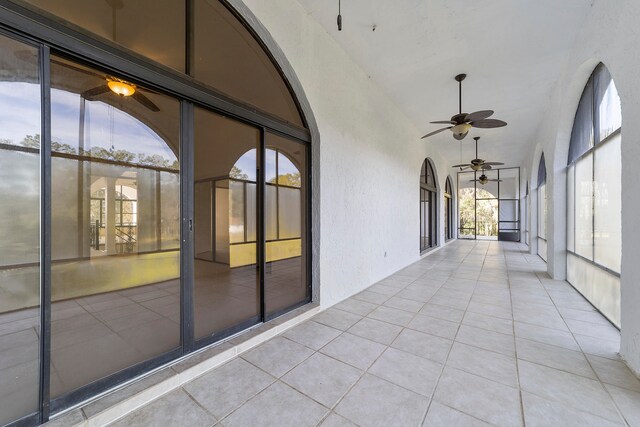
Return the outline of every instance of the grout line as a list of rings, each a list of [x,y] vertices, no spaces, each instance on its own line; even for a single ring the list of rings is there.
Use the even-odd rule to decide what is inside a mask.
[[[425,421],[430,409],[434,399],[436,391],[440,383],[443,374],[446,367],[453,347],[456,341],[457,336],[462,325],[462,320],[461,320],[456,331],[456,333],[451,341],[452,343],[448,351],[437,379],[432,391],[430,400],[424,413],[422,418],[421,425],[424,425]],[[470,303],[470,299],[463,313],[463,319],[466,314],[468,306]],[[468,255],[461,260],[460,264],[464,263],[464,261]],[[477,285],[477,279],[476,281],[476,285],[474,285],[474,292]],[[474,249],[477,245],[477,242],[474,242]],[[462,412],[466,415],[470,415],[468,414]],[[484,259],[483,264],[484,266]]]
[[[513,298],[511,282],[509,271],[507,266],[507,270],[509,289],[509,293],[511,304],[512,322],[514,351],[516,372],[516,380],[519,398],[520,408],[520,415],[523,426],[526,426],[525,410],[524,406],[523,395],[523,391],[520,382],[520,371],[518,353],[517,341],[515,326],[515,319],[513,315]],[[505,257],[505,263],[506,261],[506,255]]]

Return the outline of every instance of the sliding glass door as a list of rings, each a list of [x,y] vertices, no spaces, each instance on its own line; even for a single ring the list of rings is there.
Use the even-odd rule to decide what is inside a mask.
[[[196,340],[213,341],[260,322],[260,266],[258,262],[257,242],[258,210],[257,196],[258,160],[260,141],[259,129],[200,108],[195,108],[194,119],[194,208],[195,215],[194,234],[195,257],[194,264],[194,320]]]
[[[0,9],[0,425],[14,423],[27,426],[46,422],[51,416],[184,356],[310,301],[310,135],[291,87],[269,52],[227,1],[158,1],[143,24],[139,11],[149,7],[131,2],[82,3],[29,0],[3,3]]]
[[[0,62],[3,74],[10,75],[12,79],[0,79],[0,181],[0,426],[37,412],[39,407],[39,378],[40,358],[39,345],[41,333],[41,265],[40,261],[41,193],[41,155],[40,151],[41,129],[41,84],[39,50],[34,47],[0,35]]]

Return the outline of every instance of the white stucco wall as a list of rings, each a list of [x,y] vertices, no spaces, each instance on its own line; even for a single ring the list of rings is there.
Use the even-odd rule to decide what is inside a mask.
[[[327,307],[351,295],[419,258],[418,237],[418,180],[421,163],[428,156],[434,161],[440,190],[451,170],[432,146],[419,140],[420,133],[370,78],[351,59],[316,21],[294,0],[243,0],[271,35],[292,67],[313,112],[317,134],[314,143],[314,229],[315,285],[322,306]],[[636,74],[640,68],[640,52],[636,47],[640,31],[633,17],[640,16],[640,3],[635,0],[600,0],[593,3],[592,10],[576,40],[572,54],[566,59],[565,72],[557,84],[536,137],[530,141],[530,162],[521,166],[529,177],[531,250],[536,253],[537,222],[536,191],[538,163],[541,151],[546,154],[548,203],[548,271],[553,278],[566,278],[566,180],[565,171],[569,136],[577,104],[586,80],[597,63],[601,61],[606,64],[614,78],[622,100],[623,116],[623,192],[622,343],[621,354],[635,372],[640,372],[640,297],[640,263],[634,262],[640,253],[640,227],[635,226],[640,204],[640,170],[635,164],[640,158],[640,147],[636,142],[640,127],[640,82]],[[443,195],[440,191],[439,244],[443,243]]]
[[[622,108],[622,259],[621,285],[622,303],[621,355],[636,373],[640,373],[640,265],[640,228],[637,223],[640,210],[640,168],[636,167],[640,159],[640,146],[638,142],[640,131],[640,80],[637,75],[640,68],[640,51],[637,47],[640,36],[640,28],[637,24],[637,18],[640,14],[640,3],[636,0],[599,0],[592,3],[592,10],[576,39],[572,54],[567,60],[566,71],[558,82],[544,120],[540,123],[537,136],[530,143],[530,163],[524,166],[529,169],[534,189],[539,153],[544,150],[547,165],[548,211],[550,216],[548,224],[548,272],[554,278],[563,280],[566,276],[566,177],[565,171],[571,127],[580,96],[590,74],[599,62],[604,62],[612,75],[621,98]],[[532,205],[532,231],[535,230],[535,210]]]
[[[419,259],[419,176],[422,163],[427,156],[434,162],[439,188],[443,191],[447,175],[451,172],[444,160],[429,143],[420,140],[420,132],[367,75],[338,45],[334,39],[294,0],[243,0],[245,4],[270,34],[295,72],[313,112],[319,137],[314,141],[313,160],[314,178],[318,177],[313,195],[315,230],[314,240],[320,244],[314,251],[319,273],[313,286],[320,289],[319,301],[323,307],[328,307]],[[444,243],[444,222],[440,219],[438,243]],[[443,216],[443,192],[439,191],[439,217]]]

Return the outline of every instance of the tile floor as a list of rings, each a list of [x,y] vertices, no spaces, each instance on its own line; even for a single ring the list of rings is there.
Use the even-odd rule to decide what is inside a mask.
[[[457,241],[315,317],[151,403],[113,424],[117,426],[344,426],[397,426],[568,425],[593,426],[640,425],[640,383],[618,357],[619,333],[566,282],[548,279],[542,259],[526,253],[523,245],[512,243]]]
[[[178,347],[180,342],[180,285],[178,279],[61,301],[52,303],[51,395],[55,397],[125,368]],[[40,321],[38,307],[0,313],[0,422],[0,426],[37,409]],[[258,290],[255,267],[244,267],[231,270],[225,265],[196,260],[195,301],[195,331],[198,338],[218,333],[258,315]],[[276,311],[304,298],[305,290],[302,280],[302,258],[291,258],[270,263],[266,273],[268,310]]]

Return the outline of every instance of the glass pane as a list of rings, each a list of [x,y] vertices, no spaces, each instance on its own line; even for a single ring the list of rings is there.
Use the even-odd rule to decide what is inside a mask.
[[[211,220],[213,225],[207,226],[215,231],[213,238],[215,242],[215,247],[213,250],[212,260],[219,263],[226,264],[230,264],[230,201],[229,180],[221,179],[214,182],[215,195],[214,198],[214,209],[215,215]],[[195,239],[196,245],[199,238],[206,239],[206,227],[201,230],[195,229],[196,235]],[[201,209],[198,205],[206,203],[206,200],[201,200],[195,199],[195,209]],[[196,272],[198,268],[198,264],[196,262]]]
[[[621,102],[615,85],[606,67],[602,65],[596,69],[596,79],[595,83],[596,97],[598,104],[596,114],[599,134],[598,135],[598,142],[602,141],[609,135],[621,127],[621,122],[622,118],[621,111]]]
[[[157,62],[180,71],[185,71],[185,42],[186,2],[171,0],[101,1],[49,0],[25,0],[30,3],[99,36],[119,44]]]
[[[497,240],[498,232],[498,202],[497,198],[492,200],[477,200],[476,215],[477,213],[477,236],[484,239]]]
[[[276,164],[277,152],[272,149],[266,149],[265,154],[265,167],[266,171],[265,176],[265,182],[270,183],[276,183],[277,172],[276,168]]]
[[[426,184],[431,187],[436,188],[435,176],[431,163],[427,160],[425,160],[426,166],[426,174],[427,172],[426,180]]]
[[[230,96],[253,105],[264,111],[297,125],[302,126],[302,121],[293,98],[285,82],[269,57],[243,24],[218,0],[194,0],[194,21],[192,73],[195,78]]]
[[[40,307],[40,276],[39,271],[40,239],[40,87],[38,71],[38,50],[0,35],[0,61],[3,77],[0,82],[0,426],[38,411]]]
[[[582,94],[574,120],[570,142],[569,154],[568,159],[568,163],[572,163],[591,148],[594,144],[593,102],[593,80],[590,78]]]
[[[230,206],[229,211],[229,236],[231,244],[238,243],[242,243],[246,242],[245,235],[245,198],[244,183],[230,179],[229,186],[229,202]]]
[[[213,204],[212,181],[204,181],[202,182],[196,182],[194,186],[194,195],[195,199],[194,208],[194,229],[198,230],[198,237],[195,241],[195,257],[202,260],[214,261],[213,257],[215,252],[213,245],[213,215],[212,210]]]
[[[599,146],[595,153],[595,181],[594,193],[595,197],[594,214],[594,243],[594,261],[616,272],[620,272],[621,252],[621,136],[617,135],[613,139]]]
[[[422,251],[430,247],[429,236],[430,227],[429,224],[429,194],[428,190],[422,189],[420,191],[420,250]]]
[[[176,241],[180,224],[176,208],[162,213],[162,206],[180,201],[178,159],[180,109],[178,100],[135,86],[136,96],[124,97],[111,92],[106,85],[107,74],[54,56],[51,63],[52,159],[52,313],[51,396],[57,397],[108,375],[180,347],[180,253]],[[163,250],[165,234],[172,249]],[[157,107],[152,110],[141,95]]]
[[[575,166],[570,166],[567,171],[567,249],[570,251],[575,251],[575,177]]]
[[[444,227],[445,239],[447,239],[451,238],[450,233],[450,227],[451,219],[450,215],[451,211],[450,209],[451,201],[450,197],[445,197],[445,201],[444,208],[445,209],[444,216]]]
[[[458,202],[459,224],[461,235],[468,235],[470,234],[475,235],[475,188],[460,188],[458,192]],[[466,174],[459,174],[459,186],[474,184],[467,182],[469,178],[473,179],[473,174],[464,173]]]
[[[248,238],[250,233],[255,234],[256,205],[255,178],[257,174],[257,151],[260,135],[258,129],[196,107],[194,122],[194,176],[196,181],[214,181],[214,218],[208,218],[212,224],[202,225],[195,224],[194,237],[196,248],[210,242],[210,229],[214,234],[215,247],[211,249],[214,253],[212,257],[195,259],[194,307],[195,339],[223,337],[254,324],[259,320],[259,304],[257,258],[255,241]],[[209,197],[198,198],[196,193],[194,209],[208,211],[211,201]],[[250,185],[251,191],[246,190]]]
[[[540,186],[546,182],[546,165],[545,161],[544,152],[541,156],[538,169],[538,181],[537,179],[538,186]]]
[[[546,184],[543,184],[538,187],[538,237],[546,239],[547,212],[546,201]]]
[[[279,215],[278,222],[280,226],[280,239],[301,238],[301,190],[297,188],[279,187],[278,190],[278,211]]]
[[[306,251],[307,240],[306,231],[306,208],[305,201],[307,196],[306,183],[306,146],[267,132],[265,136],[265,146],[278,151],[278,185],[267,185],[265,217],[267,228],[265,287],[265,305],[268,316],[306,300],[309,296],[308,291],[306,269],[307,258]],[[269,230],[276,221],[278,234],[276,239],[269,239]],[[293,184],[292,177],[300,184],[296,187],[282,186],[284,176],[287,184]]]
[[[480,179],[483,174],[490,180],[494,181],[489,181],[484,184],[480,182],[476,182],[477,188],[484,191],[478,193],[478,198],[498,198],[498,185],[497,178],[498,180],[498,175],[497,171],[486,171],[482,172],[476,172],[476,179]]]
[[[538,238],[538,253],[543,260],[547,262],[547,241],[540,238]]]
[[[301,179],[300,172],[290,159],[284,154],[278,151],[278,184],[280,185],[300,188],[301,184]]]
[[[620,278],[586,261],[571,254],[567,254],[567,281],[579,290],[582,295],[613,323],[619,328],[621,323],[620,314],[621,301],[620,282]]]
[[[591,260],[593,259],[593,169],[592,158],[593,154],[590,154],[576,163],[575,175],[576,195],[576,202],[575,208],[576,212],[575,225],[576,232],[575,252]]]
[[[518,200],[500,200],[499,207],[499,221],[511,221],[513,222],[518,221]],[[502,225],[501,228],[505,228]]]
[[[232,167],[228,174],[230,178],[255,182],[257,181],[257,172],[256,168],[257,156],[257,149],[251,149],[242,155]]]
[[[257,213],[257,185],[253,183],[245,183],[246,199],[246,238],[248,242],[255,242],[257,238],[257,229],[256,231],[257,223],[256,217]]]
[[[278,240],[278,222],[277,199],[278,187],[275,185],[266,185],[265,205],[266,239],[267,241]]]

